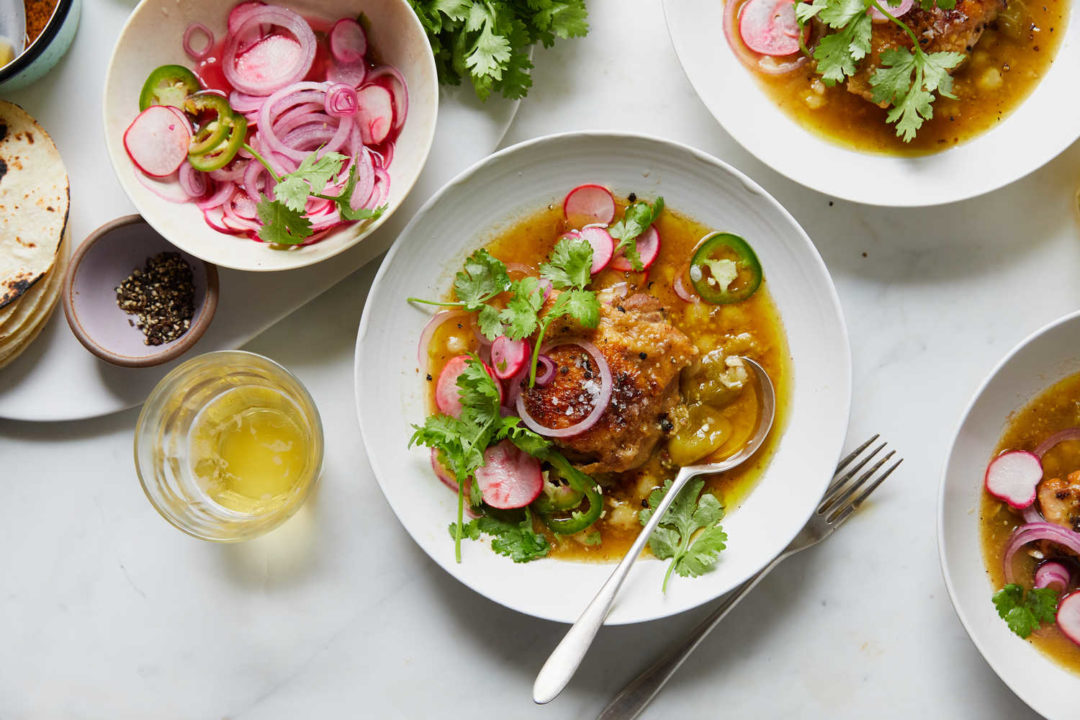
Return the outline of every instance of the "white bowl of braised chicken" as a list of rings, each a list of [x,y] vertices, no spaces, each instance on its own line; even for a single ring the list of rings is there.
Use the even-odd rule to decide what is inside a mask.
[[[968,633],[989,664],[1012,690],[1035,710],[1049,718],[1075,718],[1075,696],[1080,687],[1080,499],[1080,360],[1075,344],[1080,332],[1080,312],[1056,321],[1027,338],[1002,361],[977,392],[961,422],[945,469],[939,511],[939,548],[946,581],[953,604]]]
[[[832,282],[809,238],[779,205],[751,181],[713,157],[667,141],[632,135],[577,133],[543,138],[506,149],[466,171],[432,198],[405,229],[381,268],[365,308],[356,349],[356,400],[366,449],[382,490],[407,531],[437,563],[470,587],[501,604],[538,617],[572,622],[629,546],[680,466],[714,461],[736,452],[750,439],[761,413],[757,388],[743,358],[755,360],[769,372],[777,394],[777,423],[762,449],[741,468],[691,484],[655,535],[646,560],[636,566],[608,623],[637,622],[680,612],[715,598],[752,575],[787,545],[810,515],[831,476],[846,431],[850,394],[850,365],[846,331]]]
[[[927,206],[957,201],[991,191],[1023,177],[1058,155],[1080,136],[1080,100],[1075,92],[1080,64],[1080,22],[1067,0],[742,0],[666,0],[665,11],[674,46],[691,83],[720,124],[751,153],[787,177],[826,194],[866,204],[886,206]]]

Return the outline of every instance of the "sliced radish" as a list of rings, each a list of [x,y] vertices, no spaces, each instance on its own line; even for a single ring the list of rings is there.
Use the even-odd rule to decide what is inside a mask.
[[[393,101],[390,91],[379,85],[366,85],[357,92],[359,108],[355,118],[360,129],[363,142],[367,145],[380,144],[388,135],[393,125]]]
[[[1024,451],[1006,451],[994,458],[988,466],[985,476],[985,487],[990,494],[1017,509],[1023,509],[1033,504],[1036,498],[1036,488],[1043,476],[1043,470],[1039,457],[1032,453]]]
[[[332,57],[339,63],[348,64],[362,63],[367,50],[367,37],[362,27],[356,20],[349,18],[342,18],[335,23],[330,32],[328,42]]]
[[[456,418],[461,416],[462,406],[457,380],[460,375],[464,372],[471,357],[466,355],[459,355],[448,361],[437,379],[435,396],[437,409],[442,413]],[[495,384],[498,388],[500,405],[503,399],[503,392],[501,384],[496,380]],[[484,364],[485,369],[495,380],[495,374],[490,366]]]
[[[608,225],[614,217],[616,208],[614,198],[608,189],[596,184],[585,184],[572,189],[564,200],[563,208],[565,217],[571,226],[578,227],[583,227],[590,224],[597,224]]]
[[[766,56],[784,56],[793,55],[800,51],[800,36],[805,30],[799,27],[795,12],[795,0],[749,0],[743,5],[739,21],[739,30],[742,41],[752,50]]]
[[[527,506],[539,496],[543,487],[543,478],[539,461],[516,447],[511,441],[505,440],[485,450],[484,456],[485,464],[476,470],[475,477],[485,503],[497,509],[513,509]]]
[[[436,448],[431,448],[430,460],[433,471],[441,482],[456,493],[458,490],[458,485],[457,481],[453,475],[443,464],[439,458],[439,450]]]
[[[615,242],[604,225],[588,225],[577,234],[583,239],[589,242],[593,250],[593,260],[590,273],[594,275],[598,273],[608,265],[614,253]]]
[[[137,116],[125,132],[123,140],[126,151],[133,162],[141,171],[150,176],[160,178],[177,171],[187,157],[192,134],[190,122],[175,113],[169,108],[162,106],[151,106]]]
[[[660,236],[654,225],[652,225],[634,241],[643,266],[642,270],[647,270],[657,258],[660,248]],[[621,250],[619,253],[615,254],[611,262],[611,267],[616,270],[626,272],[635,270],[630,261]]]
[[[500,380],[504,380],[514,377],[524,368],[530,356],[530,346],[528,340],[513,340],[506,336],[498,336],[491,345],[491,360],[495,377]]]
[[[1058,606],[1056,618],[1057,624],[1063,634],[1076,644],[1080,645],[1080,592],[1073,592],[1061,599]]]

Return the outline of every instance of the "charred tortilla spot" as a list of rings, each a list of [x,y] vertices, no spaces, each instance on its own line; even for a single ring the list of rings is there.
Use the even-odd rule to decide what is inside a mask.
[[[5,161],[0,157],[0,180],[2,180],[4,176],[7,172],[7,165]]]

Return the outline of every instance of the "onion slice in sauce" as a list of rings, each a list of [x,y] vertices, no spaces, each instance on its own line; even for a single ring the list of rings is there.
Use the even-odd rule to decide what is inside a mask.
[[[1013,568],[1013,558],[1020,548],[1032,542],[1046,540],[1068,549],[1080,556],[1080,534],[1058,525],[1047,522],[1037,522],[1023,525],[1014,530],[1007,545],[1003,560],[1005,581],[1007,585],[1015,582],[1015,574]]]
[[[578,435],[592,428],[607,409],[613,392],[613,377],[608,363],[597,347],[590,342],[579,339],[557,341],[542,348],[540,354],[548,354],[552,348],[568,345],[576,345],[586,351],[598,368],[600,379],[600,388],[595,398],[594,406],[590,413],[581,421],[565,428],[557,429],[544,426],[529,414],[525,405],[524,394],[519,395],[515,403],[516,409],[526,426],[541,435],[552,438],[566,438]]]

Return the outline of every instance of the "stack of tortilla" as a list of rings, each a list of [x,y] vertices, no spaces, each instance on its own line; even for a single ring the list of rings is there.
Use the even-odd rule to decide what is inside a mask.
[[[31,116],[14,104],[0,101],[0,368],[11,362],[31,344],[45,326],[59,299],[68,258],[68,236],[69,187],[67,174],[57,148],[48,135]]]

